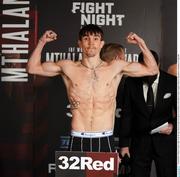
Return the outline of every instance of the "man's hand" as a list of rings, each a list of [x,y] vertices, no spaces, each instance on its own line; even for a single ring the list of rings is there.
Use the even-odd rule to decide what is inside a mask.
[[[123,158],[126,153],[130,158],[130,156],[129,147],[124,147],[120,148],[120,153],[122,156]]]
[[[159,132],[159,133],[169,135],[172,133],[173,128],[173,124],[172,123],[168,123],[168,126],[164,128],[162,128]]]
[[[57,35],[54,31],[50,30],[49,30],[47,31],[43,34],[43,35],[39,40],[39,41],[44,43],[45,45],[45,43],[53,41],[57,39]]]
[[[130,32],[126,38],[127,42],[131,44],[139,44],[144,43],[144,40],[141,38],[136,34],[132,32]]]

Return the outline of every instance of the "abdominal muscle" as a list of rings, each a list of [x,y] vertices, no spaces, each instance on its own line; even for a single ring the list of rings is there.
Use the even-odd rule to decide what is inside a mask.
[[[88,95],[87,92],[84,94],[79,90],[78,94],[76,94],[76,98],[78,97],[79,104],[77,108],[76,109],[72,109],[72,117],[73,115],[71,127],[72,125],[72,130],[80,132],[95,132],[108,131],[113,129],[114,125],[115,112],[116,104],[116,100],[114,94],[105,94],[104,96],[102,92],[98,94],[98,88],[95,95],[91,90]]]

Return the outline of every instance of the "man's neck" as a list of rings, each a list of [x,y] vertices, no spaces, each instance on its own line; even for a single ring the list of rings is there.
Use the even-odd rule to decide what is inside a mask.
[[[82,59],[81,64],[86,67],[90,69],[94,69],[100,66],[101,65],[103,61],[98,57],[97,58],[93,57],[89,58],[86,58]]]

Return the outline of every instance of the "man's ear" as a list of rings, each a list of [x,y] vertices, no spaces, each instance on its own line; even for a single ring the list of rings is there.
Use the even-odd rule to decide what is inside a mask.
[[[82,47],[81,42],[82,41],[78,40],[78,45],[81,49]]]
[[[105,42],[104,40],[102,41],[101,42],[101,48],[104,46]]]

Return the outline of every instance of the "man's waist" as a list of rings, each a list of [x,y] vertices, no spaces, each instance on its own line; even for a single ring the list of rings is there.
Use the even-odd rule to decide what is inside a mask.
[[[104,131],[96,132],[81,132],[72,130],[71,132],[71,136],[77,137],[88,138],[98,138],[112,136],[113,134],[113,130]]]

